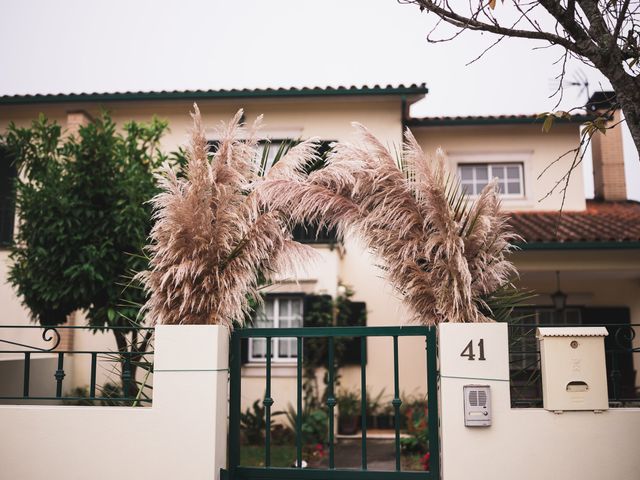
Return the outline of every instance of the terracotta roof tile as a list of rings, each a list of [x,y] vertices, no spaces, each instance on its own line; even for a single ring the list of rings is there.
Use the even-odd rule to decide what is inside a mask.
[[[611,243],[640,242],[640,203],[632,201],[626,201],[614,202],[589,200],[585,211],[566,211],[561,214],[557,211],[540,211],[512,212],[510,222],[515,231],[528,243],[593,243],[604,242]]]
[[[522,124],[542,124],[544,119],[535,114],[488,115],[451,116],[415,117],[407,120],[407,125],[417,127],[456,126],[483,125]],[[593,119],[593,115],[579,114],[574,114],[569,119],[560,118],[555,121],[559,123],[583,123],[588,120]]]

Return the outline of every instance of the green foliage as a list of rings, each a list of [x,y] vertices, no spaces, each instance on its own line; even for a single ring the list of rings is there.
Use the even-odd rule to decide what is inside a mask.
[[[361,401],[361,395],[356,391],[346,389],[338,392],[336,396],[338,410],[341,417],[351,417],[360,415]]]
[[[330,295],[310,295],[305,298],[304,327],[350,326],[357,325],[366,325],[366,310],[360,311],[360,318],[354,319],[354,306],[351,299],[355,292],[347,288],[344,294],[338,296],[334,301]],[[319,407],[326,399],[326,395],[320,395],[317,383],[316,372],[318,368],[326,368],[328,364],[328,340],[324,338],[307,338],[304,344],[304,380],[303,389],[305,393],[305,403],[313,407]],[[339,337],[334,339],[334,358],[335,386],[339,385],[340,381],[339,369],[345,365],[345,357],[352,339]],[[325,371],[324,385],[328,385],[328,372]]]
[[[427,399],[405,399],[403,402],[403,415],[405,420],[407,437],[401,438],[401,446],[404,451],[414,453],[424,453],[428,451],[429,447],[428,412],[427,403]]]
[[[324,410],[310,407],[305,405],[302,414],[302,442],[305,447],[314,446],[319,444],[323,445],[326,444],[328,436],[328,418],[327,414]],[[295,432],[297,415],[293,406],[290,405],[285,413],[290,428]]]
[[[381,411],[382,403],[382,399],[384,395],[384,389],[381,389],[378,394],[374,396],[370,393],[369,388],[367,388],[366,397],[366,412],[367,416],[373,416],[379,414]]]
[[[131,122],[124,125],[121,133],[107,112],[80,129],[78,136],[64,136],[59,125],[41,116],[27,129],[11,124],[0,142],[7,148],[20,173],[16,188],[20,223],[11,257],[13,261],[8,279],[31,312],[32,318],[44,325],[55,325],[65,322],[67,315],[76,310],[84,310],[91,326],[129,325],[129,320],[136,318],[140,305],[144,302],[142,291],[137,288],[124,288],[123,282],[135,272],[145,269],[148,263],[142,251],[151,225],[151,209],[147,203],[157,192],[154,172],[168,157],[159,151],[159,140],[167,128],[167,123],[154,118],[150,123]]]
[[[251,408],[247,408],[246,412],[241,412],[240,416],[240,420],[242,431],[247,443],[251,445],[258,445],[263,443],[265,439],[265,434],[267,426],[266,422],[265,407],[262,405],[260,400],[255,400]],[[273,412],[271,415],[271,421],[269,427],[272,430],[274,423],[272,418],[283,413],[282,412]]]
[[[82,406],[130,406],[129,403],[125,403],[121,400],[115,400],[123,397],[123,392],[121,387],[112,383],[108,382],[102,386],[97,388],[96,396],[103,398],[100,400],[95,400],[89,397],[89,387],[76,387],[66,394],[66,397],[71,397],[75,400],[64,400],[63,404],[67,405]]]

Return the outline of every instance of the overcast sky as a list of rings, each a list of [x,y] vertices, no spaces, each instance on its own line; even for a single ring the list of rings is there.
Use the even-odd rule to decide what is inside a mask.
[[[201,0],[113,0],[100,2],[81,0],[0,0],[0,95],[108,91],[243,88],[427,82],[430,92],[426,99],[415,105],[412,112],[414,116],[533,113],[553,109],[556,100],[548,98],[555,90],[554,79],[559,69],[552,64],[562,52],[551,49],[531,50],[534,44],[523,40],[507,40],[471,66],[464,65],[481,53],[492,37],[471,32],[451,43],[428,44],[425,38],[433,20],[413,6],[401,5],[394,0],[332,0],[316,1],[290,0],[249,0],[223,1]],[[640,162],[631,138],[626,131],[625,148],[629,197],[640,200]],[[580,73],[589,77],[591,93],[608,86],[601,76],[578,62],[569,66],[569,80]],[[588,95],[578,87],[566,87],[564,108],[584,104]],[[592,193],[591,166],[585,166],[585,184]]]

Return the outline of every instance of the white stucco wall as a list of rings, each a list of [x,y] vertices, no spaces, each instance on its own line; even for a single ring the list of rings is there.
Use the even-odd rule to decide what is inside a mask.
[[[412,129],[417,140],[426,153],[433,153],[438,148],[442,148],[449,162],[449,167],[456,172],[458,162],[480,163],[485,162],[512,162],[523,163],[525,194],[523,199],[503,199],[502,206],[508,210],[559,210],[563,194],[558,191],[546,198],[545,196],[570,168],[573,159],[572,155],[567,155],[550,167],[546,173],[538,178],[546,167],[570,150],[577,147],[579,140],[579,128],[577,124],[569,125],[558,124],[554,126],[550,133],[544,134],[539,124],[535,125],[491,125],[443,127],[418,127]],[[565,211],[584,210],[586,206],[582,168],[581,164],[573,173],[569,183],[564,207]]]
[[[637,454],[637,446],[640,441],[640,409],[610,409],[601,413],[571,411],[558,414],[542,409],[514,409],[510,408],[507,324],[479,324],[473,325],[447,324],[440,326],[439,351],[441,382],[440,388],[442,472],[444,480],[506,480],[571,479],[592,480],[610,478],[630,480],[640,478],[640,458]],[[492,425],[488,427],[464,427],[463,385],[489,385],[491,389],[492,413]],[[486,361],[471,361],[459,355],[472,339],[476,344],[480,337],[484,339]]]
[[[173,480],[179,478],[202,480],[219,479],[219,468],[226,466],[228,334],[225,328],[212,326],[160,326],[156,331],[157,349],[153,406],[149,408],[46,406],[14,406],[0,405],[0,422],[3,432],[0,436],[0,478],[10,480],[83,480],[87,478],[102,480],[117,478],[146,478]]]

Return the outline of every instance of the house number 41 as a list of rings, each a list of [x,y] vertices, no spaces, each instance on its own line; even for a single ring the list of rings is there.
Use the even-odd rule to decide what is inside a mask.
[[[470,361],[476,360],[476,355],[474,352],[474,343],[472,339],[466,346],[459,356],[466,357]],[[484,339],[480,339],[477,344],[479,353],[477,360],[483,361],[487,359],[485,358],[484,345]]]

